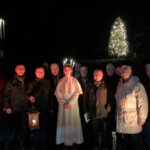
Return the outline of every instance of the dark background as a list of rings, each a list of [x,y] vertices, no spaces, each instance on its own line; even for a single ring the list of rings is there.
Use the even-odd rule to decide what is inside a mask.
[[[127,30],[128,40],[130,45],[130,50],[138,56],[144,58],[149,59],[150,37],[149,33],[150,29],[150,14],[148,4],[143,1],[139,2],[116,1],[112,0],[106,1],[92,1],[88,2],[84,1],[76,1],[38,0],[30,0],[10,1],[6,0],[3,5],[0,5],[0,16],[5,19],[6,23],[6,35],[5,44],[4,59],[8,61],[10,60],[23,59],[27,60],[44,61],[51,61],[55,60],[62,59],[66,56],[73,57],[79,60],[88,60],[103,59],[107,58],[107,46],[109,38],[110,29],[115,19],[119,16],[123,18],[126,24]]]

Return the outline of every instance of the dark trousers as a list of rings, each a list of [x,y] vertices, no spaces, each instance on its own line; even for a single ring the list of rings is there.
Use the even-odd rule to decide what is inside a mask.
[[[57,120],[57,113],[50,113],[49,117],[48,126],[48,134],[49,144],[51,145],[55,145],[56,143],[56,134]]]
[[[100,148],[106,148],[107,146],[107,119],[98,119],[94,118],[93,120],[92,118],[92,145],[95,146],[99,147]]]
[[[49,118],[48,113],[40,113],[39,117],[39,121],[40,125],[39,129],[37,129],[31,132],[31,135],[34,148],[35,147],[40,146],[41,148],[42,149],[43,149],[48,146],[47,139],[48,141],[48,126]]]
[[[110,149],[111,150],[113,145],[113,139],[112,132],[115,132],[116,130],[115,116],[111,115],[109,115],[107,119],[108,120],[107,125],[108,128],[107,133],[108,149]]]
[[[21,148],[22,146],[22,148],[26,146],[27,145],[26,143],[28,132],[28,128],[27,124],[28,126],[27,113],[25,112],[14,112],[10,115],[5,114],[5,118],[6,117],[4,122],[5,126],[4,137],[4,149],[11,149],[12,144],[15,145],[16,145]]]
[[[144,141],[145,146],[150,149],[150,120],[147,120],[145,124],[144,125],[143,129]]]
[[[4,130],[4,126],[3,122],[4,114],[3,110],[0,106],[0,149],[2,149],[3,144],[3,140]]]
[[[143,140],[142,133],[134,134],[125,134],[117,133],[117,150],[142,150],[144,149]]]

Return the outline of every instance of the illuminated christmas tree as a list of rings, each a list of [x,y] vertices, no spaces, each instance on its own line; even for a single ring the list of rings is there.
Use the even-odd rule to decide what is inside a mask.
[[[119,17],[118,17],[113,24],[112,27],[110,35],[110,37],[108,45],[108,55],[112,57],[116,58],[120,59],[119,58],[127,55],[129,50],[128,48],[128,44],[126,30],[125,24],[123,20]]]

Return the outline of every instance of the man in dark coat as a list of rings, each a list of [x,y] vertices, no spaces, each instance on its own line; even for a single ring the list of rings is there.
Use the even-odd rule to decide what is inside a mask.
[[[49,80],[44,78],[45,72],[44,68],[39,66],[35,70],[35,78],[32,82],[32,84],[33,88],[31,93],[30,94],[29,100],[33,103],[34,103],[35,109],[40,113],[39,116],[39,120],[40,124],[39,129],[33,132],[33,145],[35,149],[39,149],[37,148],[39,147],[43,150],[47,149],[48,145],[48,134],[47,136],[49,125],[49,114],[51,110],[50,109],[51,90],[51,86]],[[51,122],[53,121],[52,119]]]
[[[112,133],[116,133],[114,132],[116,129],[115,115],[116,111],[116,104],[115,95],[117,87],[118,81],[119,81],[119,77],[115,72],[115,66],[112,64],[110,63],[106,65],[106,74],[105,79],[107,87],[107,94],[109,102],[111,106],[111,110],[108,116],[108,141],[109,149],[112,149],[113,143]]]
[[[5,119],[5,126],[4,145],[4,149],[7,150],[11,149],[12,140],[18,139],[17,140],[17,144],[21,150],[24,149],[25,149],[27,136],[27,122],[28,124],[27,115],[27,110],[28,94],[30,93],[31,89],[32,88],[30,83],[26,80],[25,79],[25,72],[26,70],[25,65],[21,64],[17,64],[15,68],[15,73],[16,73],[12,80],[6,82],[4,89],[4,101]]]

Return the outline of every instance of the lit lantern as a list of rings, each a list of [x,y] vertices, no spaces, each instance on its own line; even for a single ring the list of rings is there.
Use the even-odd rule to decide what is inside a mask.
[[[39,124],[39,112],[30,112],[32,113],[28,113],[28,118],[29,118],[28,122],[29,120],[28,125],[30,130],[34,130],[39,128],[40,127]]]

